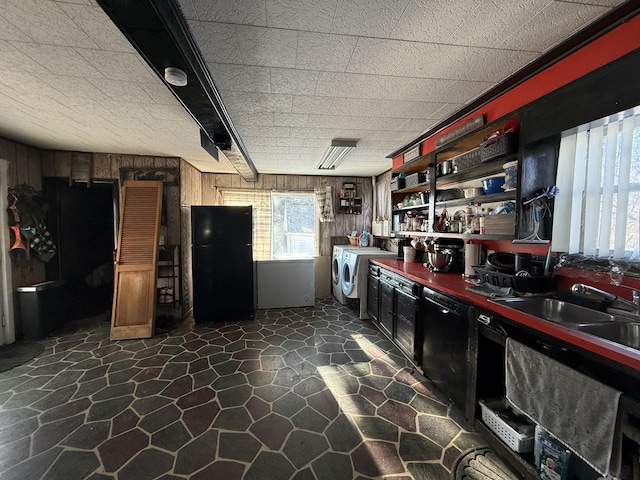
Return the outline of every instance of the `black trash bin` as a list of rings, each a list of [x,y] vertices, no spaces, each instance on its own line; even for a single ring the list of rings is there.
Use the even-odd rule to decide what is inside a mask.
[[[64,320],[63,310],[65,301],[64,296],[64,291],[65,281],[48,281],[28,286],[18,287],[17,290],[19,298],[22,324],[23,340],[38,340],[45,337],[55,330],[61,328]]]

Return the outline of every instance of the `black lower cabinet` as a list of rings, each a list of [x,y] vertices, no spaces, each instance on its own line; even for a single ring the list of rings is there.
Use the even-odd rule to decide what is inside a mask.
[[[475,415],[476,363],[477,355],[477,325],[474,314],[475,309],[470,305],[426,287],[423,290],[422,321],[422,351],[421,366],[425,375],[451,400],[464,415],[467,422],[473,423]]]
[[[382,273],[379,284],[379,314],[378,323],[381,330],[392,340],[395,338],[395,314],[394,310],[395,290],[395,283],[392,278]]]
[[[420,359],[420,342],[416,340],[420,337],[419,323],[418,321],[420,309],[420,298],[421,286],[414,282],[387,270],[381,268],[378,286],[378,325],[381,331],[387,335],[410,361],[417,365]]]
[[[374,265],[370,265],[369,268],[367,290],[367,312],[372,321],[378,323],[379,315],[379,281],[380,267]]]
[[[418,324],[419,306],[419,297],[414,294],[413,284],[401,286],[395,290],[396,297],[395,302],[396,333],[395,338],[395,343],[411,361],[415,362],[419,360],[416,349],[416,328]]]

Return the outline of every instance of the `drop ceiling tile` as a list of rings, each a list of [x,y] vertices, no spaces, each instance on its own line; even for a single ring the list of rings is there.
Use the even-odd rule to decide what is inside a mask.
[[[256,93],[251,95],[253,106],[255,111],[289,113],[291,112],[292,96],[284,94],[266,94]]]
[[[368,73],[380,75],[390,75],[395,73],[402,62],[413,63],[413,68],[406,72],[398,72],[409,76],[414,76],[416,70],[421,62],[415,57],[408,59],[406,57],[413,52],[412,47],[412,43],[394,40],[371,38],[359,38],[355,49],[346,71],[353,73]]]
[[[290,153],[290,150],[285,146],[261,146],[259,147],[251,145],[249,148],[250,153],[252,156],[258,154],[266,156],[272,154],[278,155],[282,154],[282,155]]]
[[[12,70],[3,70],[2,76],[0,76],[0,92],[6,92],[9,97],[14,97],[24,93],[31,93],[36,92],[42,95],[56,95],[58,92],[49,85],[42,81],[37,74],[24,75]],[[0,58],[0,69],[3,61]],[[0,48],[2,48],[2,42],[0,42]]]
[[[260,136],[254,136],[246,135],[242,137],[246,145],[249,145],[259,147],[264,147],[271,146],[269,147],[277,146],[278,139],[272,137]]]
[[[98,6],[87,1],[85,4],[79,3],[71,3],[59,2],[58,5],[65,13],[87,36],[91,38],[97,48],[114,51],[129,52],[135,52],[134,48],[118,28],[109,19],[105,12]],[[80,45],[87,48],[89,45]]]
[[[457,0],[453,3],[449,0],[415,0],[409,3],[389,36],[391,38],[425,42],[462,44],[451,37],[453,31],[467,18],[473,15],[475,10],[486,4],[485,0]]]
[[[191,32],[199,47],[204,59],[207,63],[212,62],[242,64],[242,58],[236,32],[236,26],[212,22],[198,21],[192,21],[190,24]]]
[[[341,35],[335,35],[320,33],[303,33],[299,34],[295,64],[297,68],[322,71],[334,71],[341,72],[345,71],[355,47],[357,41],[356,37]]]
[[[80,54],[78,50],[70,47],[49,45],[42,45],[31,43],[21,43],[13,42],[12,45],[30,59],[38,63],[50,72],[55,74],[85,77],[98,77],[102,76],[101,72],[98,70]]]
[[[280,138],[276,139],[276,148],[287,147],[291,147],[295,148],[297,153],[304,153],[304,145],[305,139],[288,137],[286,138]],[[317,150],[314,148],[308,148],[308,150]]]
[[[270,27],[282,28],[295,30],[325,32],[330,32],[338,2],[337,0],[327,0],[323,1],[309,0],[266,0],[267,24]]]
[[[452,29],[451,42],[466,45],[484,46],[486,47],[499,46],[512,47],[504,44],[504,39],[519,31],[522,26],[534,17],[551,3],[547,0],[528,0],[516,2],[496,2],[476,8],[472,15],[461,21],[457,27]]]
[[[158,79],[158,81],[154,83],[138,83],[139,88],[143,90],[149,98],[153,99],[154,102],[160,104],[174,104],[176,100],[173,94],[167,85],[167,84]]]
[[[304,71],[293,69],[271,68],[271,91],[274,93],[285,93],[297,95],[312,95],[315,93],[319,72],[308,70]]]
[[[229,112],[253,112],[254,110],[252,100],[252,94],[244,92],[223,91],[219,91],[223,103]]]
[[[333,98],[326,96],[321,97],[317,96],[294,96],[293,98],[292,113],[316,113],[320,114],[329,112],[333,102]]]
[[[68,105],[84,104],[88,102],[93,104],[107,101],[111,98],[106,95],[86,78],[80,77],[74,77],[66,75],[41,74],[37,76],[45,85],[49,86],[53,96]]]
[[[119,81],[107,79],[89,79],[89,82],[96,88],[94,88],[115,101],[129,103],[129,104],[146,103],[144,104],[152,103],[153,99],[146,93],[145,84],[138,83],[133,81]]]
[[[283,113],[275,113],[273,119],[275,126],[282,126],[293,127],[306,126],[308,122],[309,115],[305,114]]]
[[[257,136],[280,137],[286,137],[290,136],[290,127],[275,127],[253,126],[249,125],[238,128],[241,136],[247,135],[248,136]]]
[[[340,0],[336,10],[333,23],[332,32],[353,35],[372,36],[385,38],[389,36],[400,19],[410,0],[398,0],[391,2],[387,0]]]
[[[140,56],[134,53],[113,52],[88,49],[77,49],[79,53],[108,79],[125,81],[133,79],[139,82],[148,82],[153,83],[157,81],[157,75],[152,71],[150,66],[143,61]]]
[[[326,149],[331,142],[323,138],[311,137],[301,137],[303,147],[317,149],[322,148]]]
[[[196,12],[198,19],[207,21],[222,22],[237,24],[266,26],[266,20],[265,2],[253,0],[192,0],[192,9]],[[185,0],[181,0],[181,3]]]
[[[39,44],[85,47],[96,47],[95,43],[79,26],[72,22],[56,2],[41,0],[3,0],[4,18],[24,32],[35,42]]]
[[[339,116],[327,115],[329,116],[319,115],[309,115],[308,127],[333,128],[354,128],[364,130],[378,130],[387,128],[391,130],[396,130],[401,124],[405,122],[405,119],[401,119],[387,118],[383,116],[369,117]]]
[[[273,113],[269,113],[263,112],[259,113],[243,112],[234,112],[232,116],[232,120],[236,127],[245,126],[275,126],[274,121]]]
[[[208,68],[218,89],[239,92],[251,92],[270,93],[271,89],[270,69],[266,67],[247,66],[219,63],[209,63]]]
[[[19,25],[15,25],[5,18],[4,15],[0,14],[0,40],[10,40],[24,42],[33,42],[33,40],[24,32],[19,28]]]
[[[624,2],[624,0],[563,0],[564,2],[569,3],[583,4],[592,5],[606,6],[613,7],[618,5]]]
[[[26,75],[36,73],[49,73],[48,69],[36,60],[26,56],[21,47],[26,46],[31,46],[26,48],[29,52],[38,47],[33,43],[15,42],[11,43],[0,39],[0,50],[2,53],[0,56],[0,71],[7,72],[14,72]]]
[[[399,62],[396,74],[424,78],[489,81],[497,82],[502,80],[537,57],[536,52],[499,49],[420,43],[413,43],[411,49],[411,53]],[[415,61],[420,58],[420,62]]]
[[[238,42],[240,47],[242,59],[245,64],[252,65],[291,68],[295,66],[295,62],[298,37],[298,32],[289,30],[276,29],[248,26],[236,26]]]
[[[544,51],[560,42],[570,32],[576,32],[607,11],[606,7],[582,5],[570,3],[554,2],[533,18],[522,26],[520,30],[504,40],[501,44],[514,48],[524,48],[523,45],[536,50]]]

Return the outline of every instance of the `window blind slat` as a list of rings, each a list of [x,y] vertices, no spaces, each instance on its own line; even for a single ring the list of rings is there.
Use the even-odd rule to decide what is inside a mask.
[[[584,234],[583,251],[585,255],[597,255],[597,238],[600,225],[601,181],[602,157],[603,131],[604,127],[600,125],[590,129],[588,137],[588,148],[586,168],[587,175],[585,187],[586,193],[584,201]]]

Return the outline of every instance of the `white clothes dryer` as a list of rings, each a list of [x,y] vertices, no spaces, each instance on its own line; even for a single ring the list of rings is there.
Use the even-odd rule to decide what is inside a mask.
[[[373,250],[362,250],[354,249],[345,251],[343,257],[342,276],[342,288],[345,298],[359,299],[359,318],[364,319],[370,318],[367,312],[367,293],[368,271],[369,259],[374,258],[385,258],[396,257],[397,253],[385,251],[379,249]]]
[[[332,277],[332,292],[334,297],[342,304],[346,304],[346,298],[342,290],[341,279],[341,275],[343,264],[343,257],[344,251],[348,248],[355,248],[349,245],[334,245],[333,249],[331,273]]]

